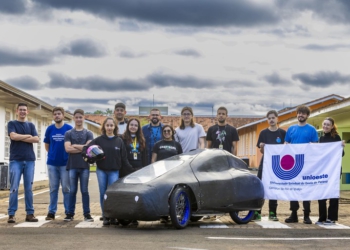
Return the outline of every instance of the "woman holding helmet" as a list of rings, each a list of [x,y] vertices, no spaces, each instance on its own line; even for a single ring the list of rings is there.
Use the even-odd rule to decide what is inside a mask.
[[[101,151],[98,155],[100,159],[96,161],[97,168],[96,173],[98,181],[100,196],[100,204],[103,216],[103,204],[104,195],[106,191],[108,186],[118,180],[119,176],[119,171],[123,168],[133,168],[128,161],[126,149],[122,139],[117,136],[118,131],[118,127],[116,123],[112,117],[106,118],[101,127],[102,135],[98,137],[93,140],[83,149],[85,153],[89,147],[93,145],[99,146],[103,151],[105,157],[101,157]],[[118,223],[116,219],[103,217],[103,225],[117,225]],[[88,160],[89,162],[89,156],[87,155]]]

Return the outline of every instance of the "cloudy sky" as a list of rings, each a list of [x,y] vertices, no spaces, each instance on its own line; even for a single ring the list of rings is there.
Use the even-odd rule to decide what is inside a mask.
[[[212,107],[227,106],[230,115],[264,115],[268,109],[280,109],[306,102],[331,94],[336,94],[346,97],[350,96],[350,1],[345,0],[198,0],[31,0],[0,0],[0,79],[53,105],[61,106],[72,111],[76,108],[83,108],[87,111],[104,110],[114,107],[115,102],[125,102],[129,113],[138,113],[138,106],[146,106],[153,105],[169,107],[169,114],[178,114],[184,105],[193,106],[195,114],[212,114]]]

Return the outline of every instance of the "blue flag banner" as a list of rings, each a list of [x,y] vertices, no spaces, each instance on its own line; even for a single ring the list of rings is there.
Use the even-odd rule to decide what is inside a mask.
[[[286,200],[293,201],[310,200],[316,200],[332,198],[339,198],[341,161],[342,157],[342,142],[335,142],[331,143],[319,143],[297,144],[271,145],[265,145],[264,150],[264,156],[262,180],[264,187],[265,195],[265,199]]]

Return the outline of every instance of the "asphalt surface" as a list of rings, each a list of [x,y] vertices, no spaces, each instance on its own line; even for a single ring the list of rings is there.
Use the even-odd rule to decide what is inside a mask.
[[[0,249],[70,249],[74,248],[81,249],[141,249],[145,250],[152,249],[241,249],[253,249],[259,248],[263,249],[280,248],[290,249],[303,248],[317,249],[328,247],[335,249],[347,249],[350,242],[350,201],[346,198],[341,200],[338,225],[330,226],[306,225],[300,222],[291,224],[284,223],[284,219],[289,216],[289,202],[279,201],[278,211],[280,222],[270,222],[266,220],[267,212],[267,201],[262,209],[263,222],[251,222],[245,225],[236,225],[228,215],[218,216],[217,220],[208,220],[191,223],[185,230],[177,230],[169,223],[163,224],[158,221],[152,222],[140,222],[139,226],[113,226],[103,227],[99,219],[101,213],[99,203],[99,193],[95,174],[91,173],[89,186],[90,198],[90,207],[92,215],[96,220],[92,223],[83,222],[80,194],[78,194],[75,220],[71,222],[63,222],[64,214],[62,202],[59,202],[58,211],[56,215],[56,220],[49,222],[45,221],[49,199],[49,193],[47,188],[41,188],[35,191],[34,202],[35,214],[39,219],[39,223],[24,223],[25,216],[23,195],[19,196],[19,208],[16,215],[17,224],[7,224],[7,215],[8,197],[0,198]],[[318,206],[314,200],[311,205],[312,211],[311,215],[313,220],[317,220]],[[63,200],[60,193],[59,201]],[[299,211],[299,216],[303,215]]]

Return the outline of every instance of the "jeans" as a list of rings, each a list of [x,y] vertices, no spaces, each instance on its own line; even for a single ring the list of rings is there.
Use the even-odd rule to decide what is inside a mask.
[[[88,185],[90,173],[90,169],[70,169],[69,172],[70,186],[69,199],[68,214],[70,214],[74,215],[75,213],[76,197],[78,186],[78,179],[80,183],[80,189],[82,197],[83,214],[86,215],[86,214],[90,214],[89,198]]]
[[[114,171],[107,171],[101,170],[97,168],[96,171],[96,173],[98,181],[100,196],[100,204],[102,212],[102,216],[103,214],[103,207],[104,195],[107,189],[107,186],[112,184],[113,183],[118,180],[119,176],[119,172],[118,170]]]
[[[63,201],[66,215],[68,213],[69,195],[70,190],[69,179],[69,173],[66,169],[66,166],[59,166],[47,165],[48,169],[49,180],[50,190],[50,203],[48,209],[48,213],[55,214],[57,211],[58,196],[60,183],[62,187]]]
[[[23,179],[25,199],[25,206],[26,214],[34,214],[33,198],[32,185],[33,185],[34,173],[35,161],[10,161],[9,165],[10,173],[10,195],[9,200],[8,215],[15,215],[18,208],[18,190],[22,174],[23,174]]]

